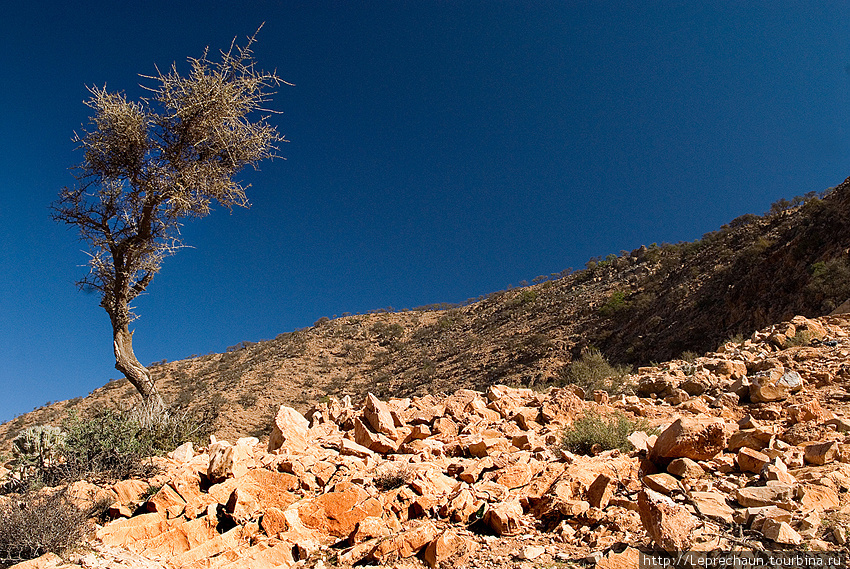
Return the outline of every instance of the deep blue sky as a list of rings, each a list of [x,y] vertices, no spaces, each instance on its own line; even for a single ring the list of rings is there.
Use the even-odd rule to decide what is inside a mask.
[[[82,159],[69,138],[88,118],[86,85],[104,85],[138,98],[140,77],[175,62],[185,71],[185,57],[227,47],[234,35],[242,39],[266,21],[255,50],[259,63],[297,86],[281,88],[274,106],[285,113],[275,119],[290,142],[281,148],[287,158],[246,173],[253,208],[188,221],[182,234],[192,247],[167,260],[145,296],[137,301],[135,348],[142,363],[222,350],[243,340],[259,340],[309,325],[322,316],[463,300],[567,268],[581,268],[588,258],[655,242],[693,240],[744,213],[764,213],[773,201],[836,185],[850,174],[850,4],[843,2],[653,2],[205,2],[20,2],[4,6],[0,37],[0,138],[0,421],[47,402],[85,394],[114,377],[109,321],[94,295],[78,292],[72,283],[84,274],[86,258],[73,230],[51,222],[48,207],[61,187],[74,182],[68,168]]]

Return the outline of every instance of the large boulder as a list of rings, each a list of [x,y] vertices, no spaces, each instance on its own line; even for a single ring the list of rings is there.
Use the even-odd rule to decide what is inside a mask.
[[[282,405],[281,406],[274,420],[273,429],[269,440],[268,451],[272,452],[279,449],[285,445],[287,450],[299,452],[306,450],[308,445],[307,440],[307,435],[309,427],[309,422],[303,415],[293,408]]]
[[[695,418],[681,418],[677,420],[660,434],[654,444],[648,458],[654,462],[667,463],[678,458],[688,458],[694,460],[709,460],[723,451],[726,445],[726,434],[723,420],[711,417],[699,417]]]
[[[803,380],[798,372],[778,367],[770,370],[758,373],[750,377],[749,396],[752,403],[762,403],[785,400],[790,394],[800,391],[803,386]]]
[[[638,495],[638,505],[640,518],[645,530],[656,545],[668,552],[679,552],[689,550],[692,543],[692,533],[698,524],[697,519],[683,506],[675,502],[670,498],[645,487]]]

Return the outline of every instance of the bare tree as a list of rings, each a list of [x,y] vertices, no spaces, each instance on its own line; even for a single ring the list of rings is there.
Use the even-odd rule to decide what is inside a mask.
[[[233,178],[245,166],[276,156],[276,142],[286,141],[268,120],[270,111],[264,107],[282,81],[276,73],[257,70],[251,49],[257,33],[242,48],[234,42],[218,61],[210,61],[207,50],[200,59],[189,58],[190,72],[183,78],[174,64],[166,74],[157,69],[155,75],[141,77],[154,82],[154,87],[144,86],[152,94],[136,102],[127,100],[125,94],[108,92],[105,88],[89,87],[91,97],[84,103],[95,111],[87,128],[73,138],[84,152],[84,161],[75,168],[75,186],[63,188],[52,206],[54,219],[78,227],[81,240],[89,243],[89,273],[77,283],[80,288],[97,290],[112,323],[115,366],[136,387],[145,402],[161,401],[150,371],[138,361],[133,351],[130,324],[135,317],[130,303],[148,287],[164,259],[183,246],[179,230],[181,218],[207,216],[214,201],[231,210],[234,205],[247,207],[246,186]]]

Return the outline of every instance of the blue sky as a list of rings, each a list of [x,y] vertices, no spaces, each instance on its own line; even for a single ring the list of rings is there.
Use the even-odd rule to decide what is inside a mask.
[[[86,258],[73,230],[51,222],[48,207],[62,186],[74,183],[68,168],[82,160],[69,138],[88,118],[86,85],[104,85],[134,98],[142,95],[139,76],[175,62],[185,71],[185,57],[227,47],[234,36],[243,39],[265,21],[255,51],[259,64],[296,85],[281,88],[274,103],[286,157],[244,174],[253,208],[188,221],[182,231],[189,248],[168,259],[137,307],[135,350],[142,363],[220,351],[243,340],[266,339],[341,313],[460,301],[570,267],[581,268],[588,258],[655,242],[693,240],[744,213],[764,213],[773,201],[836,185],[850,174],[850,4],[843,2],[586,2],[314,2],[39,2],[5,6],[0,37],[0,140],[0,421],[49,401],[84,395],[115,376],[108,319],[94,295],[78,292],[72,283],[84,274]]]

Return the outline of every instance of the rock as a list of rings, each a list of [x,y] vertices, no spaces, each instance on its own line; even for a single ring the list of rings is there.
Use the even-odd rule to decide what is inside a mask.
[[[805,450],[804,459],[806,463],[816,465],[823,465],[835,461],[838,456],[839,446],[837,442],[833,441],[822,442],[806,445]]]
[[[394,421],[389,406],[370,393],[367,396],[363,412],[364,417],[375,432],[386,435],[394,440],[397,436]]]
[[[692,533],[698,524],[697,520],[688,512],[686,508],[676,503],[671,499],[650,489],[643,489],[638,496],[638,505],[640,518],[644,528],[654,543],[667,552],[676,552],[689,550],[692,544]]]
[[[190,441],[182,444],[166,455],[173,460],[177,461],[179,463],[186,463],[194,457],[194,452],[193,443]]]
[[[674,460],[668,465],[667,470],[668,473],[684,479],[695,478],[702,478],[705,474],[704,469],[696,462],[688,458],[680,458]]]
[[[509,535],[517,532],[521,524],[521,520],[523,513],[522,507],[518,501],[509,501],[494,504],[486,513],[484,517],[484,524],[494,531],[498,535]]]
[[[525,560],[533,560],[539,557],[545,553],[545,547],[541,546],[534,545],[530,545],[525,547],[520,551],[519,558]]]
[[[437,528],[433,522],[429,521],[417,527],[405,531],[388,539],[381,541],[371,555],[376,561],[383,564],[393,558],[406,558],[412,556],[435,539],[437,534]]]
[[[801,508],[805,510],[811,510],[819,512],[837,510],[840,505],[840,499],[838,494],[834,489],[818,484],[803,484],[798,490],[797,495]]]
[[[382,434],[374,432],[357,417],[354,421],[354,428],[355,442],[362,446],[380,454],[386,454],[395,453],[398,449],[398,445],[386,436]]]
[[[423,553],[423,559],[428,566],[434,568],[438,567],[442,563],[456,556],[461,555],[468,550],[470,545],[466,539],[458,535],[451,530],[446,530],[435,539],[429,543]]]
[[[797,483],[796,478],[788,472],[788,469],[784,462],[777,456],[772,462],[765,465],[764,466],[761,473],[762,478],[766,481],[774,480],[787,485],[793,485]]]
[[[648,443],[649,435],[642,431],[635,431],[628,435],[627,439],[637,451],[642,452],[646,452],[648,449]]]
[[[789,503],[794,498],[794,490],[792,486],[781,484],[767,486],[759,486],[739,488],[735,494],[736,500],[741,506],[748,507],[752,507],[776,505]]]
[[[796,546],[801,544],[803,540],[799,533],[792,528],[788,523],[784,521],[780,522],[773,519],[766,519],[762,527],[762,533],[766,538],[783,545],[787,545]]]
[[[817,400],[811,400],[807,402],[790,406],[787,410],[787,414],[790,421],[797,423],[798,422],[815,421],[824,422],[833,418],[833,414],[827,410],[823,409]]]
[[[261,527],[268,537],[275,537],[282,532],[286,532],[290,527],[283,510],[273,507],[268,507],[263,513],[260,523]]]
[[[166,518],[162,513],[154,512],[139,515],[126,519],[117,520],[103,527],[96,532],[96,536],[103,544],[125,546],[130,543],[154,537],[167,530]]]
[[[795,332],[806,331],[809,333],[811,339],[823,340],[828,334],[826,328],[819,322],[815,320],[809,319],[803,316],[795,316],[791,321],[795,328]]]
[[[348,483],[336,484],[335,490],[321,495],[315,498],[303,501],[298,505],[298,515],[304,526],[338,537],[346,537],[352,533],[359,522],[368,516],[380,516],[383,511],[380,501],[371,497],[359,486]]]
[[[613,478],[603,473],[599,475],[593,483],[589,487],[587,491],[587,500],[591,507],[602,509],[606,508],[616,489],[616,483]]]
[[[210,446],[209,453],[210,458],[207,473],[208,478],[211,482],[216,483],[228,478],[238,478],[244,475],[247,471],[246,458],[243,446],[234,446],[226,441],[218,441]]]
[[[702,418],[682,418],[677,420],[659,435],[649,455],[649,459],[655,462],[668,462],[677,458],[689,458],[693,460],[708,460],[720,453],[726,447],[726,435],[723,421],[719,419],[704,417]]]
[[[701,515],[726,523],[733,523],[733,519],[734,509],[727,504],[725,495],[719,492],[705,491],[693,491],[689,495],[694,506]]]
[[[731,435],[727,443],[727,451],[735,452],[744,447],[759,451],[769,446],[775,435],[773,428],[759,427],[748,429],[740,429]]]
[[[649,475],[643,477],[642,481],[646,486],[655,491],[667,495],[677,492],[682,490],[678,480],[673,476],[667,473],[657,473]]]
[[[68,567],[64,563],[63,559],[55,553],[50,552],[42,555],[36,558],[21,562],[11,566],[17,569],[51,569],[59,566]]]
[[[367,458],[375,455],[375,453],[368,448],[358,444],[354,441],[343,438],[340,442],[339,453],[344,456],[352,456],[360,458]]]
[[[141,496],[145,495],[149,490],[150,486],[147,482],[140,480],[130,479],[117,482],[111,488],[116,495],[117,502],[123,505],[131,505],[140,501]]]
[[[309,427],[309,423],[306,418],[293,408],[281,405],[278,412],[275,417],[272,431],[268,445],[268,452],[272,452],[279,449],[285,445],[290,452],[301,452],[306,450],[308,446],[307,437]]]
[[[782,367],[765,372],[758,373],[750,377],[751,383],[749,389],[750,400],[754,403],[760,403],[785,400],[790,394],[800,391],[803,386],[803,380],[799,373],[795,371],[787,371]]]
[[[737,457],[738,467],[742,472],[761,473],[763,467],[770,462],[770,458],[766,455],[762,453],[747,447],[744,447],[739,450]]]
[[[595,569],[638,569],[640,565],[641,553],[638,549],[632,547],[628,547],[620,553],[614,553],[613,550],[608,553],[608,556],[600,560],[596,564]]]
[[[147,510],[151,512],[159,512],[165,515],[169,518],[175,518],[183,514],[186,506],[186,502],[170,485],[165,484],[147,502]]]

